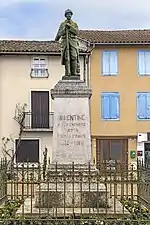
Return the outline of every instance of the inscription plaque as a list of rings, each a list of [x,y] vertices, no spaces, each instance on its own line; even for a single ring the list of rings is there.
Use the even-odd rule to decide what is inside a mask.
[[[90,128],[89,105],[88,99],[78,98],[56,98],[54,102],[54,133],[53,144],[52,161],[60,163],[73,163],[71,162],[80,163],[88,163],[91,159],[91,147]]]

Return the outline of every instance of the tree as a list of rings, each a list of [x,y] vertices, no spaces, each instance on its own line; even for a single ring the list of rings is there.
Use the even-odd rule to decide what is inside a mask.
[[[17,105],[16,103],[15,114],[13,118],[19,125],[18,141],[15,150],[13,147],[9,148],[8,147],[9,142],[14,143],[14,139],[10,134],[10,137],[3,137],[2,140],[2,152],[4,156],[6,164],[7,172],[8,179],[12,179],[14,177],[14,173],[12,172],[14,167],[14,160],[16,156],[20,146],[24,131],[25,114],[25,110],[27,106],[27,104],[20,105],[20,103],[18,103]],[[48,153],[47,147],[45,147],[45,151],[43,153],[43,179],[45,180],[46,175],[47,163],[47,151]]]
[[[15,114],[13,118],[19,125],[18,141],[16,146],[15,151],[13,147],[11,148],[9,148],[7,147],[10,142],[14,143],[14,141],[11,135],[9,136],[11,137],[3,137],[2,140],[2,152],[4,156],[5,160],[7,164],[7,168],[12,167],[13,163],[14,163],[14,159],[16,155],[18,150],[21,143],[22,135],[23,137],[24,126],[25,114],[25,110],[27,106],[27,104],[20,105],[20,103],[18,103],[17,105],[16,103]]]

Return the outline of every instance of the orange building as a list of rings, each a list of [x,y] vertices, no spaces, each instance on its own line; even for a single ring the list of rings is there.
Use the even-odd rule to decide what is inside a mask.
[[[89,41],[93,49],[92,48],[90,63],[90,83],[92,88],[91,109],[91,128],[92,140],[93,158],[98,163],[103,161],[112,159],[122,163],[127,163],[136,162],[137,156],[141,159],[147,160],[149,154],[150,156],[150,139],[149,135],[150,129],[150,30],[129,30],[107,31],[84,30],[80,32],[80,37]]]

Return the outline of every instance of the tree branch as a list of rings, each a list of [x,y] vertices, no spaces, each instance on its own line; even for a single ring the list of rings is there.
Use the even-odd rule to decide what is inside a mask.
[[[7,146],[10,141],[13,143],[14,143],[14,140],[10,134],[10,137],[9,138],[3,137],[2,140],[2,151],[7,162],[8,162],[7,166],[8,166],[10,162],[10,165],[13,165],[14,159],[18,151],[19,147],[20,146],[23,133],[24,129],[25,112],[26,106],[27,106],[26,104],[20,105],[20,103],[18,103],[17,105],[16,103],[15,114],[13,118],[19,125],[20,126],[18,136],[18,140],[14,153],[13,152],[14,149],[13,148],[9,148],[8,150]],[[12,150],[12,154],[8,153]],[[8,155],[10,159],[9,160],[7,159]]]

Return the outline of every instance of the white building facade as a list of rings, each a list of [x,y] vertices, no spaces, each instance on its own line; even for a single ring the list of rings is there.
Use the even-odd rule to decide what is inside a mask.
[[[0,45],[2,48],[0,51],[0,105],[0,138],[7,137],[12,137],[14,141],[9,143],[8,148],[13,148],[15,151],[19,130],[19,124],[14,119],[16,104],[20,104],[21,105],[26,104],[25,122],[25,126],[22,138],[22,143],[16,159],[17,162],[28,161],[33,163],[38,161],[42,162],[43,158],[43,152],[46,146],[48,150],[48,157],[51,158],[52,148],[53,124],[53,101],[51,98],[50,91],[54,86],[62,77],[64,74],[64,68],[61,63],[60,47],[58,43],[51,41],[11,41],[1,41]],[[81,80],[84,80],[89,86],[89,55],[85,43],[81,43],[82,49],[80,52],[80,62]],[[1,151],[1,158],[3,153]],[[1,142],[1,148],[2,146],[2,140]]]

